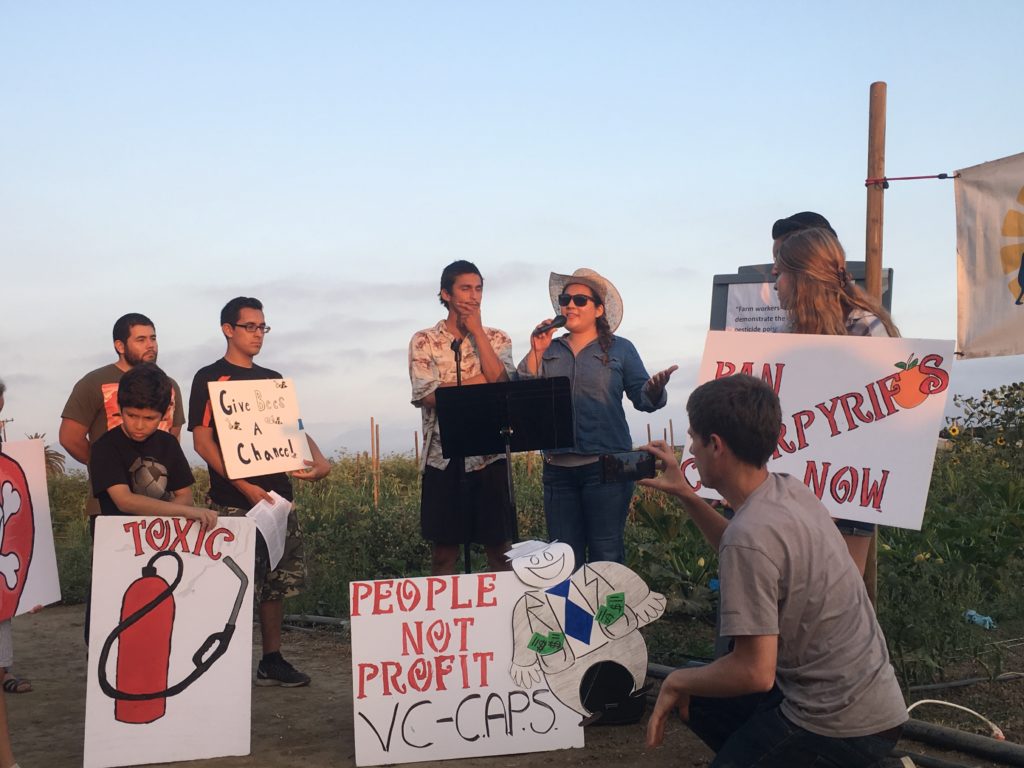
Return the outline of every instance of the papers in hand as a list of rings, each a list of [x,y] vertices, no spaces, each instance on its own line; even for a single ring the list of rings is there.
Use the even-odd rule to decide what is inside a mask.
[[[260,501],[245,515],[254,520],[258,530],[262,535],[268,548],[270,570],[275,570],[283,555],[287,533],[287,518],[292,504],[274,491],[269,491],[273,502]]]

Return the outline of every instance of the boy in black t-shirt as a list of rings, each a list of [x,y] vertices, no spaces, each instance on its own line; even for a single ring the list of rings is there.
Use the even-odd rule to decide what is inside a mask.
[[[271,501],[269,491],[275,491],[289,502],[293,501],[291,478],[315,482],[329,475],[331,466],[311,437],[304,432],[312,457],[304,470],[232,479],[228,478],[211,409],[208,384],[213,381],[279,379],[283,377],[277,371],[261,367],[254,362],[270,329],[265,320],[262,302],[252,297],[235,297],[221,311],[221,328],[227,347],[224,357],[199,370],[193,379],[188,416],[188,429],[192,432],[195,450],[208,464],[211,488],[206,502],[225,516],[243,516],[261,500]],[[276,567],[270,570],[267,546],[261,534],[257,536],[254,584],[259,610],[263,656],[257,668],[256,685],[294,687],[309,685],[311,677],[295,669],[281,654],[281,631],[284,614],[284,599],[300,594],[304,586],[306,572],[298,512],[293,504],[288,515],[284,553]]]
[[[198,520],[205,527],[216,525],[217,513],[213,510],[193,506],[192,487],[194,478],[178,440],[157,428],[171,400],[171,381],[154,363],[143,363],[126,372],[120,381],[117,395],[122,421],[120,426],[105,433],[92,448],[89,465],[93,494],[98,499],[102,515],[140,515],[175,516]]]

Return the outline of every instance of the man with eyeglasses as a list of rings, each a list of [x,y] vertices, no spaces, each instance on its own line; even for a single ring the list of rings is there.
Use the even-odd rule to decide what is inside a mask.
[[[499,382],[515,375],[510,338],[504,331],[483,326],[481,316],[483,280],[477,267],[469,261],[459,260],[447,265],[442,272],[438,296],[448,315],[434,326],[415,333],[409,344],[409,370],[412,388],[412,404],[421,409],[423,430],[421,508],[421,534],[432,544],[432,575],[454,574],[461,543],[468,539],[484,546],[490,571],[509,569],[504,555],[517,535],[515,511],[509,499],[506,463],[503,455],[466,457],[462,466],[443,457],[436,413],[436,390],[441,387]]]
[[[265,322],[262,302],[252,297],[237,297],[228,302],[221,312],[221,329],[226,339],[227,349],[223,358],[199,370],[194,377],[190,396],[188,429],[192,432],[195,451],[207,462],[210,478],[210,489],[206,505],[223,515],[244,516],[258,501],[270,500],[269,491],[275,491],[290,502],[294,499],[289,474],[279,473],[234,480],[228,479],[211,410],[208,383],[217,381],[281,379],[282,375],[276,371],[254,364],[254,357],[260,353],[266,335],[271,329]],[[256,595],[259,607],[263,655],[257,670],[256,685],[297,687],[309,684],[309,676],[295,669],[280,653],[284,598],[300,594],[305,583],[305,563],[297,512],[293,504],[288,516],[285,552],[276,569],[270,571],[268,550],[262,535],[258,537],[256,556]],[[290,473],[293,478],[311,481],[320,480],[328,475],[330,466],[313,439],[306,434],[313,459],[307,468]]]
[[[118,357],[117,361],[89,372],[76,383],[61,414],[62,419],[59,431],[59,442],[70,456],[88,467],[92,446],[103,434],[121,424],[120,410],[117,404],[118,384],[124,373],[140,363],[155,363],[159,354],[154,322],[141,313],[127,313],[115,322],[112,332],[114,349]],[[172,390],[171,404],[158,428],[178,438],[185,419],[181,392],[177,383],[171,378]],[[100,511],[98,501],[90,496],[85,507],[91,524]]]

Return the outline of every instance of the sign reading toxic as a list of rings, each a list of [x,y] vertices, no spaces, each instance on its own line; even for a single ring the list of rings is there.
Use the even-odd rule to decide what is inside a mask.
[[[745,334],[709,332],[697,383],[739,373],[751,374],[769,383],[780,397],[784,424],[768,470],[788,473],[804,481],[834,517],[919,530],[923,519],[938,434],[942,427],[953,355],[953,341],[893,338],[850,337],[791,334]],[[705,496],[715,496],[714,490],[702,488],[694,461],[687,452],[682,467],[689,483]]]
[[[354,582],[350,586],[353,691],[356,764],[361,766],[528,752],[583,746],[581,715],[562,704],[538,673],[528,686],[513,682],[513,609],[529,588],[511,572]]]
[[[203,528],[197,521],[166,517],[100,516],[96,522],[87,680],[84,767],[97,768],[249,754],[250,745],[253,572],[256,535],[254,522],[246,518],[219,518],[215,527]],[[204,738],[182,738],[182,734],[205,734]]]
[[[293,381],[286,379],[222,381],[209,382],[210,403],[227,475],[231,480],[304,469],[304,461],[312,458],[302,427],[299,409]]]

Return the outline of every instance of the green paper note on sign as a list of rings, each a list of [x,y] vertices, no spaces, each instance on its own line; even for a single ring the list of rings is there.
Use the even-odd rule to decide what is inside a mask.
[[[624,593],[611,593],[606,598],[605,605],[600,606],[595,617],[596,621],[605,626],[610,625],[619,619],[624,615],[625,602]]]
[[[562,651],[565,637],[563,633],[555,632],[551,632],[546,638],[544,635],[534,632],[527,646],[529,650],[532,650],[540,655],[545,656]]]
[[[544,655],[547,644],[547,641],[544,635],[534,632],[527,646],[528,649],[539,654]]]

